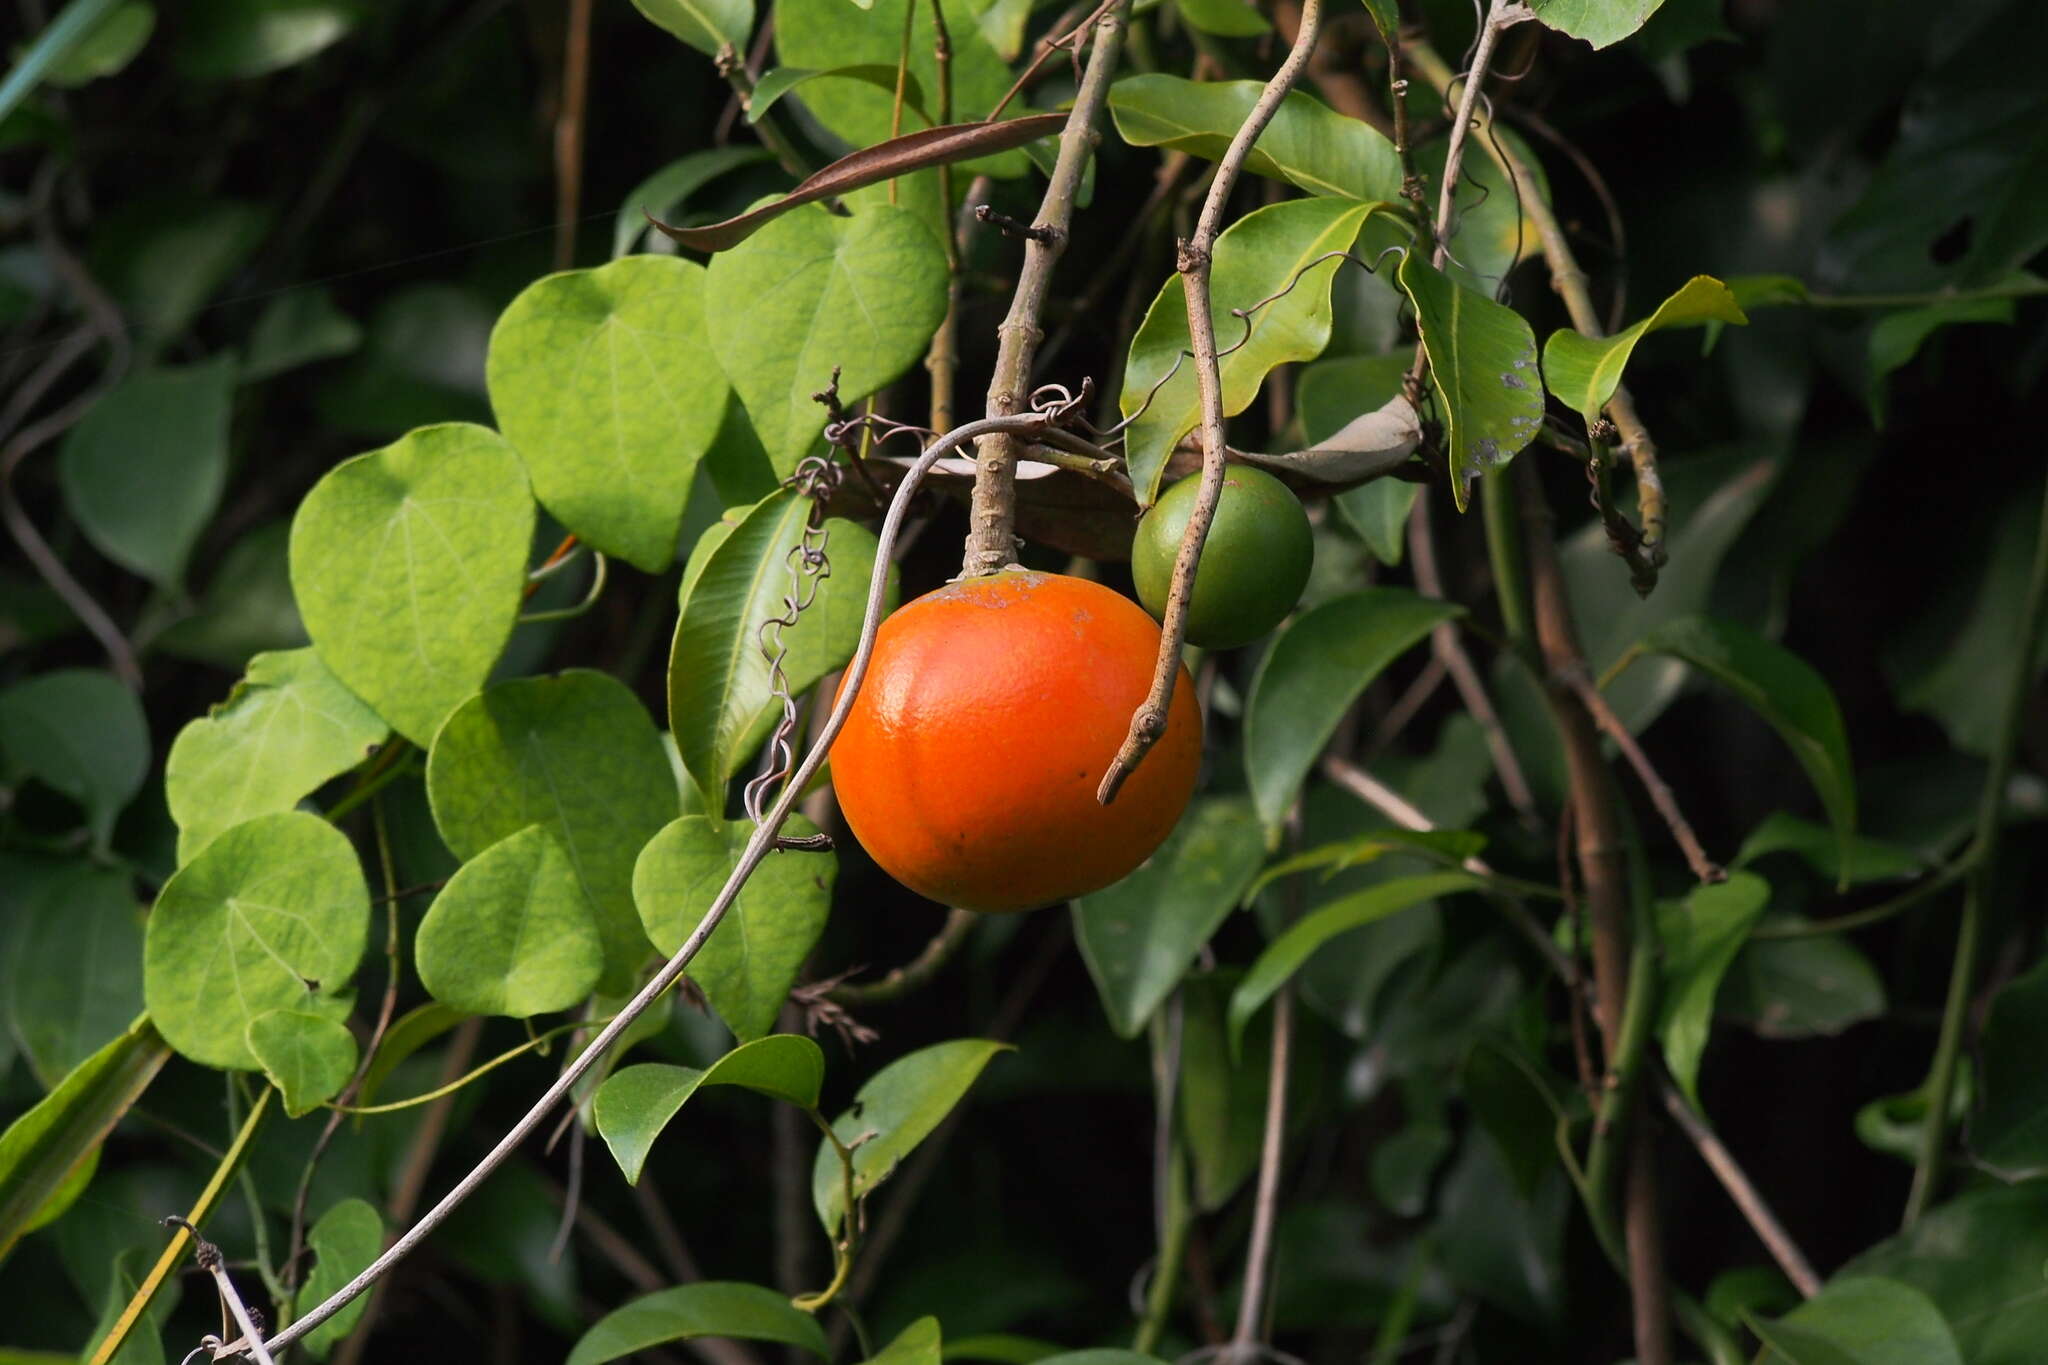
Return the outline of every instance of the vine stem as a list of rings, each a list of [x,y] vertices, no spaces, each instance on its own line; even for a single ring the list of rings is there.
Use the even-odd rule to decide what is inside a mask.
[[[1820,1291],[1820,1277],[1723,1143],[1678,1087],[1667,1077],[1660,1077],[1660,1089],[1667,1109],[1730,1196],[1793,1286],[1804,1297],[1811,1298]]]
[[[1107,101],[1111,80],[1120,57],[1131,0],[1116,0],[1097,19],[1089,60],[1062,133],[1054,167],[1029,238],[1009,311],[998,329],[998,352],[985,403],[988,419],[1016,414],[1026,403],[1035,356],[1044,334],[1040,321],[1056,262],[1064,252],[1083,173],[1096,139],[1094,128]],[[1013,432],[999,428],[977,444],[962,578],[997,572],[1015,562],[1015,467],[1022,445]]]
[[[859,644],[846,673],[846,681],[816,740],[744,847],[734,869],[694,931],[646,985],[619,1012],[477,1164],[368,1267],[268,1343],[280,1350],[321,1324],[384,1277],[475,1191],[538,1126],[644,1011],[673,986],[721,922],[746,881],[776,847],[777,834],[821,768],[857,697],[873,654],[875,639],[885,609],[891,556],[912,496],[937,461],[967,442],[998,431],[1035,436],[1066,415],[1071,404],[1050,411],[986,417],[961,426],[934,441],[905,474],[892,499],[881,528]],[[247,1352],[248,1343],[239,1340],[215,1349],[216,1360]]]
[[[1668,510],[1657,462],[1657,449],[1625,385],[1619,385],[1605,410],[1620,434],[1622,446],[1629,455],[1637,481],[1643,552],[1650,567],[1663,563]],[[1565,304],[1575,330],[1595,339],[1605,335],[1587,280],[1550,205],[1538,194],[1527,192],[1520,196],[1523,211],[1535,227],[1555,290]],[[1497,136],[1482,137],[1482,145],[1515,186],[1533,188],[1537,182],[1534,171],[1512,144]],[[1457,77],[1442,58],[1424,42],[1407,49],[1411,65],[1441,92],[1447,92]],[[1462,117],[1452,136],[1457,137],[1469,120]],[[1466,98],[1468,104],[1477,97],[1468,83]]]
[[[1268,1093],[1256,1194],[1241,1297],[1229,1359],[1245,1359],[1263,1334],[1261,1326],[1269,1284],[1273,1233],[1277,1217],[1279,1173],[1285,1142],[1285,1127],[1294,1013],[1292,990],[1283,986],[1276,996],[1268,1081]]]
[[[950,910],[942,927],[913,960],[871,983],[842,984],[827,992],[826,999],[844,1006],[863,1006],[894,1001],[922,987],[940,972],[965,942],[981,918],[973,912],[955,908]]]
[[[1923,1091],[1928,1109],[1903,1220],[1904,1227],[1911,1229],[1925,1212],[1939,1186],[1948,1134],[1950,1102],[1972,988],[1984,909],[1995,871],[2005,796],[2041,644],[2048,598],[2048,486],[2044,486],[2043,502],[2020,636],[1978,809],[1975,834],[1969,854],[1955,954],[1935,1053]]]
[[[1452,217],[1465,149],[1484,78],[1500,34],[1508,28],[1535,17],[1528,4],[1492,0],[1486,22],[1482,27],[1469,71],[1465,75],[1457,115],[1451,129],[1435,218],[1432,265],[1440,268],[1445,261],[1453,232]],[[1440,88],[1448,95],[1448,82]]]
[[[1213,254],[1227,202],[1249,155],[1304,71],[1321,30],[1322,0],[1304,0],[1294,44],[1266,86],[1216,166],[1192,237],[1178,244],[1177,268],[1183,279],[1189,334],[1201,399],[1203,464],[1197,494],[1176,556],[1155,670],[1148,695],[1134,712],[1127,737],[1101,781],[1096,797],[1103,806],[1112,803],[1122,785],[1164,731],[1185,641],[1188,607],[1200,555],[1220,498],[1226,465],[1223,399],[1210,284]]]

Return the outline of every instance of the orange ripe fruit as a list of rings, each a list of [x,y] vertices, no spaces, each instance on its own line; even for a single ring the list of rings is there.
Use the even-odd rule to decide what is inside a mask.
[[[1135,869],[1167,837],[1193,795],[1203,731],[1187,670],[1179,673],[1165,732],[1108,807],[1097,803],[1097,787],[1147,693],[1161,636],[1157,624],[1136,604],[1104,586],[1076,577],[1013,570],[955,582],[907,604],[882,623],[868,675],[831,753],[833,781],[846,822],[877,863],[900,882],[932,900],[976,911],[1021,911],[1101,889]]]

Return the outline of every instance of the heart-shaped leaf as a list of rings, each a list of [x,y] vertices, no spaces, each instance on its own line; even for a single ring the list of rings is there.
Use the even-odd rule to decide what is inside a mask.
[[[1596,49],[1607,47],[1637,32],[1663,4],[1665,0],[1530,0],[1530,8],[1543,24],[1555,30],[1586,41]]]
[[[337,679],[316,650],[310,648],[256,655],[227,699],[180,731],[166,762],[165,793],[170,812],[179,825],[179,859],[186,861],[221,831],[258,815],[290,809],[323,783],[363,762],[390,733],[385,721]]]
[[[492,686],[452,714],[436,740],[427,763],[427,788],[436,825],[456,856],[469,860],[531,825],[540,825],[566,852],[603,942],[605,989],[624,990],[649,951],[631,895],[634,862],[644,845],[678,810],[677,789],[658,733],[640,701],[619,680],[590,670],[570,670],[553,677],[520,679]]]
[[[524,469],[510,447],[493,431],[464,423],[416,429],[390,446],[346,461],[325,475],[307,495],[293,521],[290,551],[291,583],[306,626],[323,659],[341,681],[416,745],[427,748],[445,717],[481,687],[507,641],[522,601],[535,512]]]
[[[64,1075],[129,1028],[142,1009],[142,957],[143,921],[135,901],[130,871],[81,860],[63,866],[54,876],[9,888],[21,898],[7,909],[15,930],[0,954],[6,972],[5,1013],[32,1071],[45,1088],[54,1087]]]
[[[824,929],[837,868],[834,854],[785,851],[771,853],[739,892],[736,900],[691,964],[688,973],[735,1036],[747,1041],[768,1035],[805,959]],[[685,816],[662,829],[642,851],[633,878],[634,895],[646,933],[664,954],[673,954],[696,928],[727,880],[753,830],[749,824],[714,825],[706,816]],[[785,832],[796,838],[816,831],[802,817],[793,817]]]
[[[849,404],[897,378],[922,356],[946,309],[947,269],[942,247],[914,215],[885,204],[869,204],[851,217],[838,218],[813,205],[794,210],[712,260],[706,304],[712,345],[778,475],[787,476],[816,443],[828,413],[811,395],[827,388],[838,368],[840,398]]]
[[[349,984],[366,942],[370,903],[360,864],[348,837],[317,816],[295,811],[258,817],[222,833],[166,883],[146,924],[144,983],[148,1012],[166,1041],[188,1059],[213,1067],[258,1071],[263,1062],[249,1046],[247,1029],[256,1017],[274,1010],[299,1010],[337,1017],[347,1014]]]
[[[1248,780],[1257,810],[1268,830],[1277,829],[1316,758],[1352,702],[1381,671],[1438,625],[1461,615],[1463,608],[1397,588],[1369,588],[1331,599],[1295,617],[1282,628],[1254,677],[1245,714],[1245,757]]]
[[[597,1093],[593,1109],[596,1125],[629,1183],[636,1183],[652,1145],[666,1125],[697,1090],[710,1085],[738,1086],[809,1109],[816,1109],[824,1072],[824,1057],[816,1043],[801,1035],[775,1034],[743,1044],[704,1069],[653,1063],[628,1066],[606,1080]]]
[[[19,772],[35,778],[83,806],[95,848],[106,848],[116,818],[141,788],[148,771],[150,756],[147,724],[136,695],[107,672],[84,669],[59,669],[33,676],[0,692],[0,755]]]
[[[1136,1037],[1231,910],[1240,902],[1264,855],[1264,837],[1246,801],[1212,798],[1197,804],[1142,866],[1112,886],[1073,901],[1075,938],[1115,1031],[1124,1038]]]
[[[328,1016],[299,1010],[279,1009],[259,1014],[250,1020],[246,1033],[247,1048],[279,1091],[288,1117],[301,1117],[341,1091],[355,1070],[359,1053],[354,1036],[345,1024]]]
[[[1415,307],[1422,343],[1428,357],[1429,378],[1448,432],[1452,490],[1460,512],[1467,506],[1471,483],[1483,472],[1502,466],[1529,444],[1541,426],[1544,402],[1533,332],[1520,314],[1452,280],[1429,265],[1418,251],[1410,251],[1402,260],[1396,277]]]
[[[1287,201],[1256,210],[1235,222],[1218,239],[1212,259],[1211,292],[1219,348],[1236,347],[1218,361],[1226,416],[1246,409],[1275,365],[1314,358],[1330,340],[1330,286],[1340,260],[1317,258],[1350,249],[1366,219],[1386,206],[1333,197]],[[1160,289],[1132,341],[1119,402],[1125,417],[1144,411],[1128,430],[1127,449],[1132,485],[1141,503],[1151,504],[1170,451],[1201,421],[1201,403],[1195,367],[1181,356],[1190,347],[1183,277],[1175,273]],[[1250,319],[1248,341],[1244,322],[1232,316],[1232,309],[1247,309],[1265,303]]]
[[[593,910],[566,850],[547,828],[533,824],[497,842],[463,865],[434,899],[416,934],[416,964],[422,984],[439,1001],[466,1014],[525,1017],[571,1007],[595,989],[604,968],[604,949]]]
[[[699,461],[720,428],[729,387],[705,338],[703,268],[675,257],[631,256],[602,267],[551,274],[528,286],[507,308],[492,332],[486,372],[492,405],[504,434],[524,461],[537,498],[564,526],[597,549],[656,573],[673,562],[683,513]]]
[[[315,1258],[314,1268],[295,1300],[301,1313],[320,1303],[368,1266],[383,1249],[384,1228],[376,1207],[359,1198],[345,1198],[328,1208],[315,1223],[306,1238]],[[370,1305],[368,1294],[357,1298],[307,1335],[304,1342],[309,1353],[320,1359],[352,1331]]]

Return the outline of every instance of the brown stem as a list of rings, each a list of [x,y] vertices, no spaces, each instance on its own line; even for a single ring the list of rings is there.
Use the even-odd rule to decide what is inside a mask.
[[[1470,68],[1464,76],[1459,105],[1450,132],[1435,221],[1436,233],[1432,264],[1441,268],[1455,227],[1452,220],[1465,146],[1473,126],[1473,117],[1492,54],[1502,31],[1535,16],[1526,4],[1492,0],[1486,21],[1482,26]]]
[[[582,180],[584,131],[588,88],[592,0],[569,0],[568,25],[565,43],[561,103],[554,130],[554,152],[556,176],[556,226],[554,248],[554,269],[567,270],[574,262]]]
[[[1671,1310],[1664,1267],[1660,1212],[1657,1200],[1653,1130],[1640,1112],[1635,1117],[1625,1202],[1624,1224],[1636,1351],[1638,1365],[1670,1365],[1673,1359]],[[1644,1108],[1639,1096],[1634,1108]]]
[[[1009,416],[1025,404],[1035,353],[1043,337],[1040,321],[1055,265],[1066,246],[1076,197],[1122,46],[1130,0],[1117,0],[1098,20],[1088,64],[1060,139],[1055,165],[1034,224],[1044,235],[1028,240],[1010,310],[998,330],[998,352],[987,398],[987,416]],[[994,573],[1015,562],[1015,466],[1021,446],[1012,432],[992,434],[977,443],[975,480],[970,501],[970,529],[963,558],[962,577]]]
[[[1812,1298],[1819,1290],[1821,1282],[1807,1258],[1792,1239],[1736,1159],[1669,1077],[1660,1079],[1665,1106],[1732,1199],[1787,1278],[1802,1296]]]
[[[1483,681],[1465,648],[1456,626],[1445,622],[1431,631],[1432,653],[1448,672],[1469,714],[1481,726],[1495,770],[1505,793],[1525,827],[1534,828],[1538,823],[1534,796]],[[1447,600],[1435,552],[1428,496],[1417,498],[1408,522],[1408,541],[1417,589],[1424,595]]]
[[[1413,150],[1407,98],[1409,83],[1403,68],[1404,41],[1399,25],[1382,35],[1388,51],[1389,98],[1392,109],[1392,141],[1403,172],[1402,197],[1412,204],[1425,232],[1433,239],[1434,232],[1424,179],[1418,169]]]
[[[1277,1217],[1279,1172],[1284,1146],[1293,1014],[1292,991],[1283,986],[1276,996],[1268,1080],[1268,1094],[1251,1232],[1233,1344],[1246,1349],[1263,1336],[1261,1323],[1268,1286],[1273,1228]]]
[[[960,305],[964,294],[961,265],[961,243],[973,219],[965,216],[954,222],[953,166],[944,163],[937,170],[941,204],[947,223],[944,244],[948,270],[948,299],[946,312],[933,338],[925,361],[931,383],[930,428],[942,435],[954,425]],[[942,0],[934,0],[931,6],[937,86],[937,122],[949,126],[953,119],[952,56],[951,40],[943,13]]]
[[[1728,873],[1707,856],[1696,835],[1677,804],[1675,796],[1628,729],[1584,671],[1563,678],[1598,725],[1612,739],[1638,776],[1656,808],[1681,848],[1695,878],[1704,884],[1725,881]]]
[[[1247,158],[1305,69],[1321,27],[1322,0],[1304,0],[1296,40],[1216,166],[1193,236],[1179,244],[1176,266],[1183,279],[1189,334],[1201,399],[1203,464],[1197,493],[1176,557],[1151,690],[1133,714],[1127,737],[1098,786],[1098,801],[1107,806],[1165,729],[1185,639],[1188,606],[1202,548],[1220,498],[1226,467],[1225,418],[1210,285],[1212,258],[1227,202]]]

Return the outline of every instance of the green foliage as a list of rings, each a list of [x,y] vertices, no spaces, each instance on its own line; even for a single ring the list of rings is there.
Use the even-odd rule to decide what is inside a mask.
[[[1815,1297],[1774,1322],[1751,1317],[1750,1326],[1769,1348],[1759,1360],[1787,1362],[1796,1365],[1963,1365],[1956,1341],[1935,1303],[1909,1284],[1875,1277],[1838,1278]]]
[[[144,716],[133,694],[110,675],[96,670],[68,669],[45,673],[0,691],[0,753],[13,773],[36,779],[81,805],[96,847],[104,848],[111,837],[115,819],[144,784],[149,761],[149,741]]]
[[[367,1266],[382,1249],[384,1235],[383,1220],[375,1208],[364,1200],[352,1198],[338,1201],[319,1216],[307,1236],[316,1262],[299,1296],[299,1305],[308,1308],[317,1304]],[[351,1332],[369,1306],[367,1299],[358,1299],[306,1337],[307,1350],[321,1360]]]
[[[501,316],[493,332],[487,373],[494,408],[503,431],[526,465],[537,499],[569,529],[596,548],[655,573],[670,565],[698,461],[717,432],[727,399],[727,387],[705,340],[704,271],[691,263],[658,257],[629,257],[598,269],[550,275],[528,287]]]
[[[1318,259],[1348,249],[1368,217],[1382,206],[1331,197],[1279,203],[1244,216],[1223,233],[1215,245],[1211,290],[1220,346],[1234,345],[1246,334],[1231,312],[1275,300],[1249,319],[1249,341],[1221,361],[1223,410],[1227,416],[1248,407],[1270,370],[1288,361],[1312,359],[1330,336],[1330,283],[1341,262]],[[1151,503],[1172,448],[1202,420],[1197,377],[1181,357],[1190,345],[1183,280],[1176,274],[1159,290],[1131,342],[1120,399],[1126,419],[1142,412],[1129,429],[1127,459],[1141,504]]]
[[[350,1007],[349,985],[364,948],[370,900],[355,853],[346,837],[316,816],[286,811],[244,822],[218,837],[165,884],[147,923],[143,985],[150,1017],[172,1047],[189,1059],[217,1068],[262,1069],[262,1060],[249,1046],[247,1031],[259,1014],[291,1008],[339,1019]]]
[[[1735,873],[1724,884],[1699,886],[1681,903],[1659,907],[1657,926],[1666,954],[1663,964],[1659,1032],[1667,1065],[1681,1088],[1698,1105],[1697,1080],[1699,1062],[1707,1046],[1716,995],[1723,977],[1770,900],[1771,886],[1753,874]]]
[[[71,863],[34,887],[12,911],[18,920],[6,954],[8,1023],[26,1061],[46,1090],[98,1050],[129,1029],[142,1007],[142,924],[128,878],[120,872],[86,863]]]
[[[1716,322],[1744,324],[1748,321],[1725,284],[1706,276],[1697,276],[1665,300],[1649,316],[1607,338],[1591,338],[1567,329],[1554,332],[1544,346],[1542,365],[1547,388],[1591,424],[1613,396],[1634,349],[1644,335],[1663,328]]]
[[[725,1023],[743,1041],[768,1035],[803,963],[825,927],[838,863],[833,854],[773,853],[743,888],[692,964],[689,974]],[[698,927],[727,881],[753,828],[745,824],[715,825],[708,817],[692,815],[671,822],[645,844],[633,873],[633,894],[647,935],[663,953],[674,953]],[[787,827],[794,838],[816,831],[799,816]]]
[[[1209,800],[1196,805],[1140,869],[1108,888],[1076,900],[1073,907],[1075,937],[1114,1031],[1123,1038],[1136,1036],[1187,971],[1226,915],[1242,901],[1264,855],[1264,844],[1248,803],[1241,800]]]
[[[417,968],[423,986],[440,1002],[464,1013],[520,1017],[570,1008],[590,994],[603,973],[605,952],[593,905],[564,846],[546,825],[532,824],[490,845],[461,867],[434,900],[416,935]]]
[[[317,1108],[340,1092],[354,1072],[358,1057],[355,1039],[344,1024],[329,1016],[300,1010],[273,1009],[250,1018],[245,1032],[248,1051],[279,1091],[287,1116],[296,1118]]]
[[[595,926],[602,945],[603,979],[613,990],[630,980],[648,949],[632,897],[634,862],[646,841],[675,815],[678,804],[674,781],[654,725],[637,698],[609,674],[574,669],[554,677],[520,679],[495,685],[464,704],[441,728],[427,762],[427,785],[435,824],[450,849],[467,860],[538,825],[565,854],[584,903],[582,918]],[[517,941],[522,914],[538,914],[559,925],[577,913],[562,906],[567,890],[537,844],[505,851],[477,876],[502,891],[521,886],[533,902],[525,913],[499,905],[507,919],[493,933]],[[538,994],[558,996],[564,983],[558,981]],[[465,886],[462,898],[482,894]]]
[[[1246,170],[1292,184],[1310,193],[1363,202],[1396,202],[1401,194],[1402,172],[1391,142],[1364,122],[1334,112],[1305,93],[1290,93],[1246,161]],[[1111,90],[1109,106],[1122,140],[1136,147],[1162,146],[1212,160],[1220,158],[1259,96],[1262,81],[1199,82],[1153,73],[1121,79]]]
[[[1482,474],[1505,465],[1533,439],[1542,419],[1543,399],[1533,332],[1522,316],[1442,274],[1412,250],[1402,258],[1396,277],[1415,308],[1421,343],[1429,358],[1430,381],[1447,419],[1452,492],[1460,511],[1467,506],[1472,482]]]
[[[704,1336],[766,1341],[799,1347],[820,1358],[829,1355],[825,1335],[814,1318],[790,1306],[785,1296],[764,1287],[736,1282],[702,1281],[648,1294],[605,1316],[579,1339],[568,1357],[568,1365],[599,1365],[649,1347]]]
[[[342,682],[416,745],[430,747],[443,719],[480,688],[506,643],[521,601],[535,511],[518,458],[496,433],[468,425],[444,425],[415,431],[390,446],[342,463],[308,493],[293,521],[290,557],[293,592],[320,656]]]
[[[596,1124],[628,1182],[636,1184],[655,1139],[698,1088],[711,1085],[735,1085],[815,1112],[824,1075],[824,1059],[816,1044],[804,1037],[783,1034],[763,1037],[742,1045],[704,1069],[649,1063],[628,1067],[612,1075],[598,1091],[593,1110]]]

